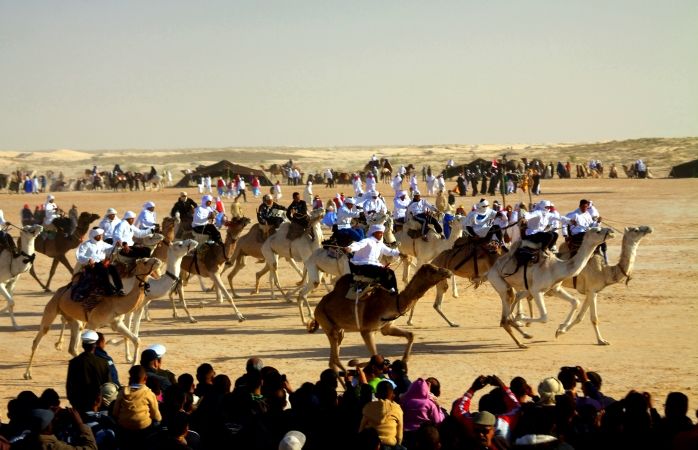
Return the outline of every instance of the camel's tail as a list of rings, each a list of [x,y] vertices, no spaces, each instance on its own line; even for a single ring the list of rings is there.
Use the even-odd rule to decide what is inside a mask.
[[[313,319],[311,319],[307,324],[307,329],[308,333],[312,333],[316,332],[319,328],[319,323],[317,320]]]

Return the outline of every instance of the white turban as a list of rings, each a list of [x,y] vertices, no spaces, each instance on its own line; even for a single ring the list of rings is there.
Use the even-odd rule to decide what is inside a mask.
[[[371,225],[368,231],[369,236],[370,235],[372,235],[376,232],[384,232],[385,230],[385,226],[381,224],[374,224],[372,225]]]
[[[155,207],[155,203],[151,201],[147,201],[143,206],[143,208],[153,208]]]
[[[210,195],[204,195],[202,198],[202,206],[205,206],[207,202],[211,201],[212,203],[213,201],[213,197]]]
[[[136,216],[136,214],[132,211],[126,211],[124,214],[123,219],[128,219],[135,218]]]
[[[100,228],[94,228],[89,231],[89,239],[93,239],[97,236],[102,235],[104,234],[104,230]]]

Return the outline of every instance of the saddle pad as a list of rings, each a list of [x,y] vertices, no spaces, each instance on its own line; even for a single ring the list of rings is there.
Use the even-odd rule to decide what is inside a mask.
[[[530,263],[534,264],[538,262],[540,257],[540,250],[528,248],[529,247],[521,247],[517,249],[514,255],[517,261],[517,264],[520,266],[526,265]]]
[[[368,298],[373,291],[380,285],[372,280],[370,284],[358,283],[352,283],[346,293],[344,297],[355,302],[357,298],[357,291],[359,296],[359,301],[363,301]]]

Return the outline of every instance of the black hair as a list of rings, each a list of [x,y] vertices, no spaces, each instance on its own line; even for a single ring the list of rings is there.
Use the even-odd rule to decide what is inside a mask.
[[[376,398],[381,399],[388,399],[389,394],[394,392],[393,384],[389,381],[385,380],[378,383],[376,387]]]
[[[128,370],[129,376],[129,384],[135,384],[140,383],[141,380],[146,374],[145,368],[141,365],[134,365]]]

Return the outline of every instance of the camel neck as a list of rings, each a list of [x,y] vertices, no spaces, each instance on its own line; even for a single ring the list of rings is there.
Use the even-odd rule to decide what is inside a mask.
[[[568,273],[560,279],[578,276],[579,274],[584,268],[593,255],[595,249],[601,243],[592,243],[587,235],[575,256],[565,262],[565,268]]]
[[[618,282],[624,278],[630,276],[634,267],[639,242],[631,240],[630,236],[626,233],[623,240],[623,244],[618,264],[611,267],[614,269],[612,276],[612,282]]]

